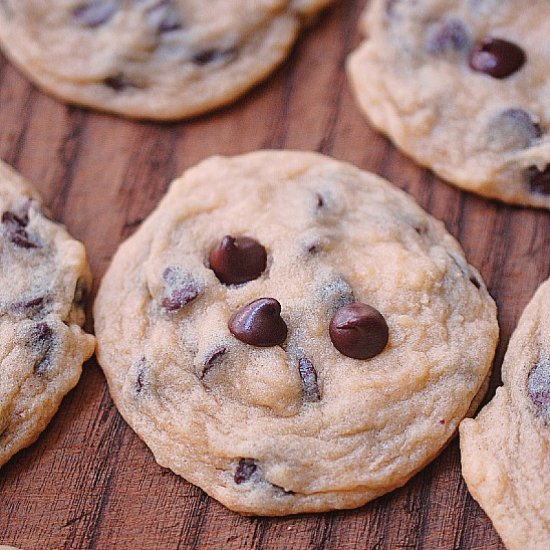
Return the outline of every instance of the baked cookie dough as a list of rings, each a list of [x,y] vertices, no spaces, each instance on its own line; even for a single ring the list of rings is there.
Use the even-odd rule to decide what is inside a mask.
[[[502,367],[503,386],[497,389],[496,395],[475,419],[464,420],[460,427],[460,439],[463,475],[471,493],[488,515],[509,550],[547,550],[550,546],[550,295],[550,280],[541,285],[525,310],[511,339]]]
[[[213,157],[192,168],[174,182],[159,206],[116,254],[102,282],[94,308],[99,361],[105,373],[113,400],[124,418],[152,450],[157,461],[198,486],[231,509],[248,514],[277,515],[355,507],[400,486],[438,454],[482,392],[491,364],[498,334],[495,307],[478,272],[467,263],[457,242],[407,195],[373,174],[314,153],[262,151],[232,158]]]
[[[0,5],[0,42],[5,53],[29,78],[50,93],[66,101],[128,116],[149,119],[178,119],[199,114],[231,102],[267,76],[284,60],[295,41],[300,26],[332,0],[49,0],[1,0]]]
[[[395,144],[419,163],[430,168],[441,177],[466,190],[510,203],[550,208],[550,93],[548,37],[550,33],[550,2],[543,0],[524,2],[513,0],[374,0],[369,3],[360,23],[367,38],[348,60],[348,73],[358,105],[376,128],[388,135]]]
[[[92,283],[83,245],[69,236],[64,227],[50,220],[44,211],[41,199],[35,190],[12,169],[0,161],[0,282],[0,466],[19,450],[34,442],[56,412],[63,397],[76,385],[81,373],[82,363],[92,355],[95,343],[94,337],[83,332],[80,327],[84,322],[85,316],[83,308],[87,290]]]

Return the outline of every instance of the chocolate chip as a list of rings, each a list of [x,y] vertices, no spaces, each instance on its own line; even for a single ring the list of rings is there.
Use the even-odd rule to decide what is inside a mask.
[[[139,86],[122,73],[118,73],[118,74],[105,78],[103,82],[105,86],[106,86],[117,92],[123,91],[129,88],[139,88]]]
[[[265,248],[257,241],[248,237],[233,237],[228,235],[223,238],[221,242],[209,255],[209,265],[221,282],[225,284],[239,284],[251,281],[259,277],[266,267],[267,261],[267,254]]]
[[[257,465],[253,459],[241,458],[238,464],[234,473],[234,480],[236,484],[241,484],[250,480],[257,470]]]
[[[469,45],[470,41],[468,32],[462,21],[454,18],[449,18],[432,25],[428,30],[427,34],[426,49],[428,53],[435,54],[443,54],[449,52],[465,50]]]
[[[474,276],[470,276],[469,281],[478,289],[480,289],[481,288],[481,284],[479,280]]]
[[[216,365],[219,361],[222,356],[226,354],[227,350],[225,346],[220,346],[212,351],[206,358],[204,361],[204,368],[200,376],[201,381],[205,377],[212,367]]]
[[[14,303],[12,307],[15,311],[24,312],[28,314],[29,310],[33,313],[41,309],[44,304],[45,300],[45,296],[38,296],[33,298],[24,300]]]
[[[236,56],[237,50],[236,48],[230,48],[225,50],[210,49],[201,51],[194,54],[191,59],[193,63],[199,66],[204,66],[215,62],[224,61],[228,61],[232,59]]]
[[[550,195],[550,164],[542,171],[535,166],[529,167],[525,172],[525,176],[531,192],[533,193],[547,196]]]
[[[524,64],[526,60],[526,56],[522,48],[515,44],[502,39],[487,37],[475,44],[470,54],[470,67],[475,71],[484,73],[498,79],[502,79],[507,77],[519,70]]]
[[[231,316],[228,323],[228,327],[231,333],[239,340],[247,344],[260,347],[270,347],[282,344],[286,340],[287,334],[287,325],[281,317],[281,306],[279,302],[272,298],[260,298],[243,307]]]
[[[34,372],[39,375],[44,373],[50,367],[50,359],[49,355],[53,344],[53,339],[54,331],[46,322],[37,323],[31,330],[30,335],[30,345],[37,357],[34,367]]]
[[[316,198],[316,207],[318,210],[324,208],[326,203],[324,197],[320,194],[322,193],[317,193],[315,194]]]
[[[111,19],[116,12],[119,6],[119,0],[89,0],[74,8],[72,14],[77,23],[90,28],[94,28],[106,23]]]
[[[336,349],[346,356],[357,359],[366,359],[371,358],[378,354],[385,348],[388,341],[388,327],[384,318],[376,309],[366,304],[356,302],[342,307],[334,314],[330,322],[329,331],[331,340]]]
[[[25,228],[29,222],[28,217],[21,217],[10,211],[7,211],[2,214],[2,222],[6,227],[9,240],[18,247],[28,249],[37,248],[40,246],[32,241],[26,229]]]
[[[516,150],[523,149],[530,146],[534,140],[540,138],[542,134],[540,126],[534,121],[532,116],[526,111],[520,108],[509,108],[498,113],[490,122],[487,129],[489,136],[491,146],[499,151]]]
[[[134,388],[137,395],[141,394],[144,389],[146,385],[145,376],[145,370],[147,365],[145,357],[142,357],[139,362],[136,368],[137,374],[135,381],[135,386]]]
[[[309,402],[315,402],[320,400],[320,393],[318,385],[316,369],[311,361],[306,357],[301,357],[298,362],[300,376],[301,376],[303,387],[303,400]]]
[[[188,303],[195,299],[199,295],[202,290],[200,285],[189,277],[178,267],[174,266],[169,266],[163,273],[163,278],[167,286],[167,294],[163,299],[161,303],[162,307],[168,312],[175,312],[180,310]]]
[[[528,378],[527,387],[528,395],[540,414],[550,417],[550,362],[547,360],[542,360],[530,371]]]

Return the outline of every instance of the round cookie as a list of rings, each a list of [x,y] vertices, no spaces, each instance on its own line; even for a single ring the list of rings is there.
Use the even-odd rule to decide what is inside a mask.
[[[0,466],[19,450],[34,442],[56,412],[64,395],[76,385],[81,373],[82,363],[92,355],[95,343],[94,337],[86,334],[80,328],[86,318],[83,309],[87,290],[91,287],[91,278],[83,245],[69,236],[64,227],[46,217],[40,197],[16,172],[0,161],[0,204],[1,212],[0,235],[0,310]]]
[[[502,367],[503,386],[497,389],[495,397],[480,413],[475,420],[468,419],[460,424],[460,439],[463,475],[470,491],[488,515],[509,550],[545,550],[550,548],[550,420],[550,280],[542,284],[525,310],[511,339]]]
[[[457,242],[407,195],[373,174],[314,153],[262,151],[232,158],[215,157],[201,163],[174,182],[165,197],[136,233],[119,248],[102,282],[94,308],[99,361],[105,373],[113,400],[124,418],[152,450],[158,463],[175,471],[233,510],[250,514],[275,515],[356,507],[401,485],[436,456],[454,434],[460,421],[484,391],[498,335],[495,306],[476,270],[468,265]],[[370,359],[352,359],[348,350]]]
[[[0,41],[7,56],[42,88],[66,101],[128,116],[150,119],[177,119],[199,114],[231,102],[271,73],[286,57],[296,38],[300,25],[328,4],[330,0],[159,0],[54,0],[47,3],[35,0],[3,0],[0,4]]]
[[[372,0],[362,18],[362,29],[367,38],[349,58],[347,67],[353,90],[360,107],[375,127],[388,135],[397,146],[418,162],[461,188],[510,203],[550,208],[550,80],[548,74],[550,51],[547,45],[550,32],[550,1],[538,0],[522,3],[512,0]]]

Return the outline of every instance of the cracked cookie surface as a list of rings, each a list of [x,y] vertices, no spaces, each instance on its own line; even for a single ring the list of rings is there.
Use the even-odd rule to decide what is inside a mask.
[[[80,327],[84,322],[84,302],[92,280],[83,245],[69,236],[64,227],[46,217],[40,197],[15,171],[0,161],[0,208],[1,212],[0,235],[0,278],[2,282],[0,297],[0,465],[4,464],[13,454],[35,441],[57,410],[64,395],[75,386],[80,376],[83,362],[93,354],[95,340],[93,336],[85,334]]]
[[[197,485],[231,509],[244,513],[275,515],[356,507],[401,485],[438,454],[455,432],[459,422],[479,401],[494,353],[498,331],[494,304],[476,270],[468,265],[457,242],[408,196],[377,176],[315,153],[262,151],[232,158],[213,157],[191,169],[174,182],[162,202],[129,240],[122,244],[102,282],[94,309],[99,361],[105,373],[113,399],[124,418],[152,450],[157,461]]]
[[[550,546],[550,406],[550,282],[546,281],[540,287],[526,308],[510,341],[502,367],[503,386],[498,388],[495,396],[476,418],[464,420],[460,426],[460,439],[463,475],[471,493],[488,515],[509,550],[546,550]]]
[[[39,0],[3,0],[0,4],[0,41],[7,56],[41,87],[64,100],[132,117],[156,119],[177,119],[199,114],[231,102],[271,73],[286,57],[295,40],[300,26],[332,0],[169,0],[58,0],[46,2]]]
[[[462,188],[485,196],[516,204],[550,208],[550,81],[547,77],[550,55],[547,38],[550,33],[550,1],[538,0],[522,3],[515,0],[459,0],[372,0],[363,14],[361,25],[367,39],[348,59],[348,73],[358,104],[373,125],[388,136],[404,152],[445,179]]]

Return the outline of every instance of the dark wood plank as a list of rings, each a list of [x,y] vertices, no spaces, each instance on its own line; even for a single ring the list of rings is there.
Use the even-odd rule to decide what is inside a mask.
[[[0,56],[0,157],[14,165],[39,188],[53,212],[87,246],[96,286],[119,243],[133,232],[163,196],[170,181],[186,168],[212,154],[237,154],[260,148],[288,148],[320,151],[383,175],[413,195],[421,205],[442,220],[461,242],[471,262],[479,268],[499,306],[502,331],[489,396],[499,382],[502,357],[513,327],[536,286],[550,274],[548,213],[505,206],[457,191],[404,157],[383,137],[370,128],[355,106],[343,71],[346,56],[361,40],[355,26],[365,0],[347,0],[329,10],[301,38],[289,58],[277,72],[234,105],[195,119],[169,125],[137,122],[66,106],[38,91]],[[0,471],[0,541],[28,549],[255,549],[395,549],[416,548],[501,550],[503,546],[484,513],[469,496],[460,474],[460,459],[456,440],[404,487],[357,510],[284,518],[249,518],[233,514],[199,490],[155,463],[150,452],[121,419],[111,402],[102,373],[93,359],[87,364],[79,385],[64,401],[58,414],[35,445],[21,452]]]

